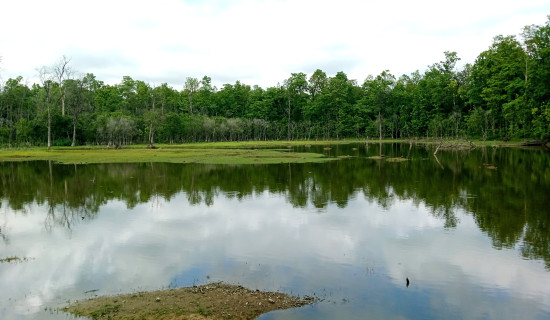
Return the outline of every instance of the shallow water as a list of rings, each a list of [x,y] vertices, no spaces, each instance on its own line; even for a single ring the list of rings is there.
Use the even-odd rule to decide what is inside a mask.
[[[264,314],[260,319],[519,319],[550,319],[550,154],[539,150],[507,149],[479,149],[471,151],[439,151],[435,159],[430,148],[405,145],[361,145],[297,148],[289,151],[316,151],[332,157],[348,155],[353,157],[322,164],[235,166],[160,164],[61,165],[48,162],[0,163],[0,259],[17,256],[22,260],[0,263],[0,319],[65,319],[70,317],[55,310],[69,301],[99,295],[123,293],[223,281],[261,290],[277,290],[297,295],[315,295],[322,301],[312,306]],[[395,163],[367,158],[381,154],[388,158],[402,156],[410,160]]]

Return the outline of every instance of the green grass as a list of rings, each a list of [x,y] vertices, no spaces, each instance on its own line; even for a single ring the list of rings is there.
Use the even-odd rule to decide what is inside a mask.
[[[56,162],[69,164],[78,163],[113,163],[136,162],[160,162],[183,163],[232,164],[258,164],[320,162],[332,160],[334,158],[328,158],[321,154],[289,152],[283,146],[289,145],[279,142],[274,144],[264,143],[222,143],[200,144],[166,145],[158,145],[156,149],[148,149],[144,146],[131,146],[116,150],[99,147],[54,147],[49,150],[45,148],[11,149],[0,150],[0,161],[16,161],[51,160]],[[279,147],[283,150],[271,149]],[[292,145],[299,145],[294,141]]]
[[[91,312],[90,315],[93,319],[100,318],[106,316],[108,316],[119,311],[121,306],[120,304],[110,305],[112,304],[106,304],[100,308]]]
[[[199,306],[196,311],[196,313],[206,317],[210,315],[211,313],[212,315],[212,311],[208,309],[201,306]]]
[[[304,152],[290,152],[288,148],[294,146],[304,146],[319,145],[330,146],[339,144],[360,143],[366,143],[366,139],[352,139],[350,140],[301,141],[254,141],[176,144],[162,144],[156,145],[157,149],[147,149],[145,145],[136,145],[126,146],[122,149],[108,149],[103,146],[53,147],[49,150],[44,147],[20,148],[4,149],[0,150],[0,161],[17,161],[50,160],[61,163],[71,164],[86,163],[112,163],[145,162],[194,163],[217,164],[260,164],[320,162],[334,160],[321,154]],[[368,143],[403,143],[438,144],[443,140],[433,139],[406,140],[408,139],[376,140],[369,139]],[[475,146],[518,146],[522,141],[503,142],[499,141],[473,141]],[[468,143],[463,140],[444,140],[445,143]]]

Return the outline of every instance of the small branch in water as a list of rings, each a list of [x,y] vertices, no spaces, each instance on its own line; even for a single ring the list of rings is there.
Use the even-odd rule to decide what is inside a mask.
[[[100,290],[98,289],[93,289],[91,290],[85,291],[84,293],[86,294],[96,292]]]
[[[440,142],[433,154],[434,154],[434,157],[436,155],[441,146],[442,146],[443,142]]]
[[[439,165],[441,168],[441,169],[445,169],[444,168],[438,158],[436,154],[434,152],[434,157],[436,161]]]

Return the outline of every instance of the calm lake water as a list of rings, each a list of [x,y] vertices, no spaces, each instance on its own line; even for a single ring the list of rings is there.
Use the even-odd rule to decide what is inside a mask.
[[[301,148],[291,150],[319,152],[332,157],[347,155],[352,157],[321,164],[293,164],[236,166],[146,163],[136,164],[66,165],[44,162],[0,163],[0,258],[17,257],[21,260],[0,262],[0,319],[66,319],[71,317],[54,310],[75,299],[222,281],[262,290],[277,290],[297,295],[315,295],[322,301],[312,306],[264,314],[262,319],[550,319],[550,153],[539,150],[491,148],[468,151],[439,151],[436,158],[429,147],[402,145],[359,145]],[[381,154],[387,158],[400,156],[410,159],[402,163],[367,158]]]

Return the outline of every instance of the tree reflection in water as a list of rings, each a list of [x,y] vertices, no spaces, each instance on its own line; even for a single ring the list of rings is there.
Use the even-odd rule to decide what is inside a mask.
[[[360,193],[369,200],[388,210],[396,199],[412,199],[415,204],[425,204],[434,216],[445,221],[445,228],[454,228],[460,223],[454,213],[460,208],[472,214],[479,228],[490,236],[495,248],[509,248],[519,245],[523,257],[530,259],[543,259],[550,270],[550,196],[550,154],[539,150],[489,148],[466,151],[439,150],[436,159],[429,147],[412,147],[408,144],[360,145],[333,146],[330,151],[323,151],[323,147],[306,148],[310,151],[330,153],[330,156],[349,155],[353,157],[331,162],[316,164],[245,165],[216,165],[149,163],[66,165],[47,162],[0,163],[1,196],[4,205],[23,215],[31,204],[47,205],[49,209],[44,223],[47,231],[57,226],[70,230],[75,223],[86,223],[96,217],[102,205],[113,199],[124,201],[128,209],[157,198],[168,200],[184,191],[190,204],[212,205],[218,195],[242,200],[256,193],[267,192],[283,196],[295,207],[315,206],[321,212],[332,202],[342,209]],[[392,157],[406,157],[408,161],[395,163],[384,160]],[[8,244],[9,236],[2,225],[1,239]],[[367,157],[384,154],[384,159],[376,160]]]

